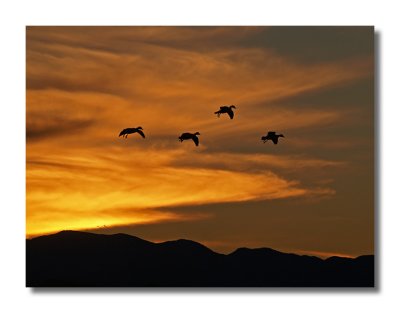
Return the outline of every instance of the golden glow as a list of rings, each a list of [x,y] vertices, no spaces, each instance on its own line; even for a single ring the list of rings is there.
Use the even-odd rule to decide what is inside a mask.
[[[143,223],[187,218],[184,214],[180,215],[154,210],[163,207],[182,205],[245,201],[259,199],[275,199],[312,194],[331,195],[335,192],[330,188],[312,190],[301,187],[298,182],[285,180],[267,169],[266,165],[277,162],[279,166],[298,166],[289,159],[278,160],[275,156],[259,155],[209,154],[205,152],[200,155],[196,151],[174,150],[146,150],[130,147],[130,154],[124,156],[126,149],[116,148],[109,150],[107,157],[99,156],[102,152],[96,149],[92,151],[81,150],[60,154],[48,152],[45,158],[40,153],[29,151],[30,157],[27,170],[27,235],[64,229],[94,228],[98,226]],[[189,159],[200,167],[176,166],[181,162],[186,164]],[[261,170],[256,173],[248,173],[247,168],[258,165]],[[213,164],[227,165],[227,169],[206,168]],[[318,166],[318,162],[325,165],[322,161],[305,160],[303,167],[309,162]],[[136,156],[134,160],[130,159],[132,155]],[[202,215],[193,218],[204,218]]]
[[[297,250],[293,251],[289,251],[289,252],[293,252],[297,254],[303,255],[307,255],[316,256],[320,258],[325,259],[334,256],[346,258],[354,258],[358,256],[359,255],[343,254],[345,253],[335,252],[316,251],[312,250]]]

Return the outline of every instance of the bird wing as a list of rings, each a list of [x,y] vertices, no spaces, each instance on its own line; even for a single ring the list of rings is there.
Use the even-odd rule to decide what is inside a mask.
[[[199,140],[197,136],[193,136],[192,139],[194,142],[197,147],[199,144]]]
[[[267,136],[275,136],[276,132],[275,131],[272,131],[268,132]]]
[[[138,132],[144,139],[145,137],[145,135],[142,130],[137,130],[137,134]]]
[[[273,144],[276,144],[278,143],[278,137],[274,137],[270,139],[275,143]]]
[[[125,134],[126,133],[126,129],[124,129],[120,132],[119,136],[121,136]]]
[[[233,119],[234,115],[233,109],[232,111],[231,109],[227,112],[230,117],[230,119]]]

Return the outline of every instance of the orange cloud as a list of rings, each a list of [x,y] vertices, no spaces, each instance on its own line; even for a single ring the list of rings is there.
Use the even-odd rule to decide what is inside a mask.
[[[273,50],[254,47],[221,48],[209,51],[185,49],[165,44],[171,36],[171,40],[201,36],[216,40],[221,34],[235,37],[234,31],[229,29],[210,29],[210,33],[188,29],[176,35],[163,35],[171,31],[160,28],[136,30],[110,28],[104,30],[103,45],[109,41],[110,46],[117,45],[123,50],[124,45],[114,38],[119,38],[130,47],[127,51],[99,49],[85,43],[94,31],[64,28],[38,29],[33,28],[28,31],[27,58],[27,117],[28,139],[39,138],[50,134],[63,136],[75,130],[82,136],[90,136],[92,141],[105,141],[122,127],[143,126],[151,136],[175,136],[184,131],[200,130],[224,138],[228,136],[243,140],[245,136],[273,129],[287,130],[335,123],[347,113],[334,108],[312,109],[289,109],[268,105],[270,101],[346,83],[353,80],[369,76],[373,68],[373,60],[369,57],[346,59],[333,63],[299,64],[278,55]],[[222,124],[212,113],[223,103],[235,103],[238,108],[234,128]],[[237,36],[244,37],[253,32],[258,32],[257,27],[242,30]],[[156,45],[150,38],[166,38]],[[48,40],[39,40],[44,34]],[[55,129],[54,125],[60,125],[60,130]]]
[[[44,156],[37,152],[28,150],[27,179],[27,234],[69,228],[88,228],[100,225],[118,225],[160,221],[185,218],[166,212],[160,212],[153,209],[170,206],[245,201],[260,199],[274,199],[315,194],[333,194],[332,190],[328,188],[309,189],[300,186],[299,182],[288,180],[275,174],[264,165],[274,164],[279,167],[289,166],[290,159],[278,161],[274,156],[245,155],[231,162],[220,162],[220,168],[206,166],[218,162],[223,159],[230,160],[230,156],[218,154],[204,155],[206,160],[202,161],[199,153],[180,150],[143,150],[132,148],[128,156],[125,149],[116,148],[104,155],[97,149],[91,151],[75,150],[68,153],[49,152]],[[309,159],[309,166],[328,166],[332,163]],[[248,162],[253,162],[252,167],[260,166],[260,170],[256,172],[248,172]],[[188,158],[198,166],[185,167]],[[113,215],[103,213],[115,210]],[[129,207],[129,211],[120,210]]]

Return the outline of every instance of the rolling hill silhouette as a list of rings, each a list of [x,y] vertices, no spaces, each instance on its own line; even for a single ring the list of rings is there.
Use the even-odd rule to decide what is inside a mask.
[[[182,239],[160,243],[153,243],[127,234],[104,235],[73,231],[63,231],[56,234],[26,240],[26,287],[67,287],[71,286],[88,287],[374,287],[374,255],[362,256],[354,259],[337,257],[332,257],[325,260],[315,257],[284,253],[267,248],[252,249],[240,248],[228,255],[219,254],[196,242]]]

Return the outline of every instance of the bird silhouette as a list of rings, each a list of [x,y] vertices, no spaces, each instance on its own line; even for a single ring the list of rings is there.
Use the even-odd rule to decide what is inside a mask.
[[[119,137],[122,136],[125,138],[127,138],[128,134],[138,133],[139,134],[144,138],[145,138],[145,135],[142,130],[144,129],[140,126],[136,128],[128,128],[124,129],[120,132]]]
[[[216,113],[219,118],[221,113],[222,114],[227,113],[229,115],[230,119],[233,119],[234,115],[234,113],[232,109],[236,109],[237,108],[233,105],[229,106],[221,106],[219,111],[214,112],[215,115]]]
[[[272,140],[274,144],[277,144],[278,142],[278,138],[280,137],[284,137],[284,135],[282,134],[276,134],[276,132],[275,132],[269,131],[271,132],[268,132],[266,136],[262,136],[261,139],[265,144],[267,142],[265,141]]]
[[[201,134],[198,132],[197,132],[193,134],[191,133],[182,133],[180,137],[177,138],[182,142],[185,140],[187,140],[192,139],[197,147],[199,144],[199,138],[196,136]]]

